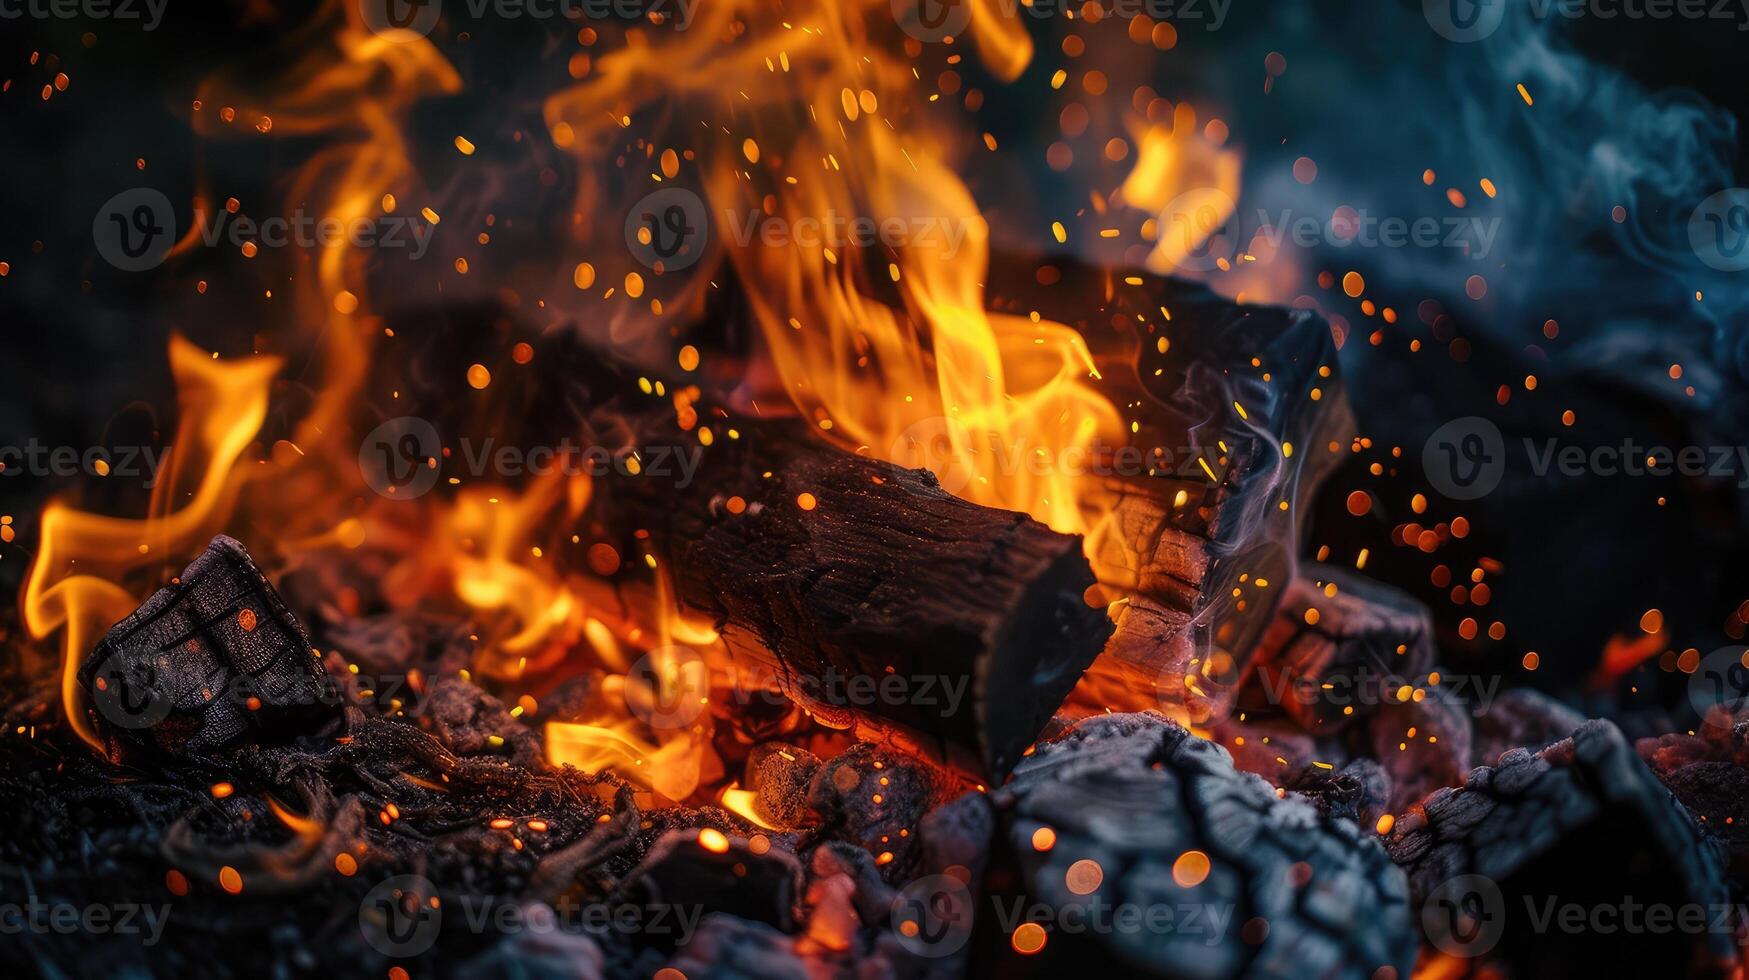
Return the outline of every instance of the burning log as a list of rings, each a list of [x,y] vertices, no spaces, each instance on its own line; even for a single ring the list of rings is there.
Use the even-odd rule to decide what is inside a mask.
[[[669,486],[648,475],[605,480],[598,520],[644,539],[674,576],[675,594],[685,607],[715,617],[735,672],[754,685],[778,687],[831,727],[854,729],[861,738],[892,742],[986,779],[1000,779],[1038,734],[1112,630],[1103,611],[1089,606],[1084,595],[1095,579],[1077,537],[1057,533],[1025,515],[975,505],[944,492],[929,471],[907,469],[835,449],[794,423],[741,423],[739,439],[721,439],[704,453],[691,483]],[[669,422],[637,440],[648,458],[656,447],[696,442]]]
[[[1429,940],[1440,953],[1497,963],[1513,976],[1597,974],[1623,975],[1684,969],[1697,976],[1726,976],[1736,962],[1733,916],[1717,922],[1730,900],[1718,848],[1636,755],[1619,731],[1608,721],[1588,721],[1568,738],[1537,752],[1517,748],[1504,754],[1496,767],[1476,769],[1463,789],[1442,789],[1398,821],[1387,845],[1393,859],[1408,872],[1414,902]],[[1609,929],[1571,928],[1547,916],[1578,907],[1586,924],[1598,908],[1615,914]],[[1647,929],[1643,915],[1660,908],[1667,922],[1690,923],[1677,928]],[[1630,901],[1643,916],[1637,929],[1619,917],[1633,914]]]
[[[123,745],[175,753],[210,753],[245,740],[265,745],[305,736],[337,734],[345,724],[340,710],[324,697],[325,677],[304,630],[238,541],[220,535],[168,586],[151,595],[137,611],[111,629],[81,664],[78,677],[90,700],[89,717],[111,744],[112,758]]]
[[[1346,445],[1354,430],[1328,325],[1310,311],[1236,305],[1202,286],[1152,275],[1096,269],[1062,257],[1028,263],[998,256],[990,277],[997,307],[1063,322],[1079,329],[1100,369],[1102,389],[1138,426],[1125,449],[1139,450],[1146,464],[1139,471],[1114,465],[1102,482],[1109,532],[1095,536],[1093,558],[1104,583],[1124,594],[1115,634],[1072,700],[1080,714],[1094,714],[1116,707],[1158,707],[1183,721],[1201,725],[1225,716],[1292,573],[1304,510],[1295,503],[1314,489],[1338,457],[1327,448],[1332,441]]]
[[[1043,744],[1017,767],[1013,780],[993,796],[1003,820],[990,890],[1007,899],[1024,896],[1049,908],[1168,908],[1176,913],[1170,928],[1026,930],[1009,936],[985,935],[979,950],[999,950],[980,972],[1003,976],[1049,976],[1106,971],[1162,977],[1309,976],[1407,976],[1414,946],[1405,881],[1373,837],[1347,820],[1325,818],[1298,797],[1283,798],[1262,779],[1235,771],[1225,751],[1154,715],[1116,715],[1085,720],[1061,739]],[[1223,926],[1192,914],[1232,915]]]

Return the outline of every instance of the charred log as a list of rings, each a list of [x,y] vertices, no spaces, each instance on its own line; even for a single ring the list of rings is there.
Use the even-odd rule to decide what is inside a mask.
[[[1105,908],[1230,909],[1232,919],[1218,933],[1208,921],[1194,929],[1186,912],[1170,926],[1108,931],[1050,930],[1036,954],[1022,957],[986,916],[979,951],[999,951],[981,963],[981,973],[1005,976],[1059,976],[1067,973],[1191,977],[1298,975],[1372,977],[1384,969],[1406,977],[1414,948],[1404,879],[1372,837],[1347,820],[1326,818],[1298,797],[1283,798],[1263,780],[1234,770],[1224,750],[1154,715],[1120,715],[1086,720],[1062,739],[1042,745],[1018,767],[1014,779],[994,796],[1002,822],[995,865],[987,878],[997,901],[1024,899],[1058,910],[1101,902]]]
[[[1110,623],[1084,596],[1094,579],[1078,537],[1055,533],[1025,515],[975,505],[945,493],[932,475],[840,451],[792,423],[742,424],[739,439],[723,439],[704,452],[695,477],[685,485],[646,474],[607,479],[597,520],[643,537],[673,575],[677,597],[688,608],[716,618],[735,673],[751,684],[778,687],[831,727],[852,728],[863,738],[890,742],[985,778],[1000,779],[1037,735],[1110,634]],[[660,447],[696,442],[676,428],[646,433],[638,441],[647,459]]]
[[[1496,964],[1514,976],[1655,972],[1685,967],[1694,976],[1723,976],[1735,966],[1734,917],[1720,930],[1712,925],[1729,900],[1719,849],[1641,761],[1617,729],[1606,721],[1589,721],[1567,738],[1536,753],[1520,748],[1505,753],[1496,767],[1475,769],[1463,789],[1442,789],[1398,821],[1387,845],[1393,859],[1408,872],[1415,907],[1430,943],[1442,953]],[[1627,902],[1703,920],[1700,928],[1603,930],[1562,926],[1546,912],[1577,907],[1586,915],[1598,907],[1626,912]]]

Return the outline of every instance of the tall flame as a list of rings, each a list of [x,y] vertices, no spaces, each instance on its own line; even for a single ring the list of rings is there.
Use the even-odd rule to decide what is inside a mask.
[[[1029,454],[1055,459],[1065,450],[1120,431],[1118,413],[1096,389],[1093,362],[1077,332],[1058,323],[988,312],[983,281],[989,262],[988,227],[950,160],[973,141],[944,122],[920,92],[911,60],[901,51],[887,0],[815,5],[779,12],[747,0],[710,6],[690,31],[637,40],[601,59],[593,77],[549,100],[546,115],[557,142],[586,157],[608,154],[623,129],[648,122],[648,151],[674,148],[701,174],[651,174],[655,180],[694,179],[708,201],[713,233],[722,240],[756,316],[765,345],[789,399],[829,437],[907,465],[928,465],[953,490],[974,501],[1028,512],[1062,531],[1085,531],[1093,521],[1074,474],[1054,465],[1027,465]],[[989,0],[975,5],[972,25],[979,53],[994,71],[1010,79],[1026,66],[1032,51],[1024,26]],[[859,215],[903,230],[871,246],[866,238],[760,247],[757,223],[781,222],[791,229],[825,226]],[[605,194],[587,188],[580,209],[586,212]]]

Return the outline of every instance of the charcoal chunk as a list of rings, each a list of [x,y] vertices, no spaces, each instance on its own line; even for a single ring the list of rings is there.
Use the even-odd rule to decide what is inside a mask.
[[[1298,796],[1283,797],[1262,778],[1235,770],[1227,751],[1153,714],[1093,717],[1021,761],[1010,783],[992,795],[1002,824],[987,882],[996,905],[1011,909],[1015,900],[1043,909],[1044,946],[1032,955],[1021,955],[995,915],[979,915],[973,972],[999,976],[1123,975],[1180,978],[1291,976],[1348,977],[1407,976],[1416,949],[1404,878],[1373,836],[1349,821],[1326,817]],[[1068,928],[1068,923],[1106,908],[1117,928]],[[1140,927],[1122,928],[1123,909],[1135,909]]]
[[[916,759],[868,743],[860,743],[819,767],[812,780],[809,797],[812,808],[821,816],[823,833],[853,843],[878,856],[887,855],[882,862],[905,868],[909,863],[909,852],[917,840],[914,831],[924,814],[945,797],[940,773]]]
[[[795,828],[815,822],[818,818],[809,805],[809,788],[821,764],[817,756],[799,747],[783,743],[772,742],[759,745],[752,750],[746,763],[747,783],[756,793],[755,804],[761,818],[778,827]]]
[[[794,931],[797,923],[796,906],[801,895],[803,878],[800,864],[792,854],[772,846],[766,837],[757,842],[731,837],[709,826],[700,830],[675,830],[664,835],[653,845],[643,862],[629,875],[619,891],[620,899],[631,904],[672,909],[688,922],[710,912],[727,912],[741,919],[763,923],[784,932]],[[672,931],[641,934],[640,941],[671,950],[687,937]]]
[[[169,586],[154,593],[135,612],[111,629],[84,660],[77,676],[90,701],[89,716],[110,742],[113,756],[127,749],[153,749],[176,754],[210,753],[246,740],[259,744],[281,744],[299,737],[338,734],[346,724],[303,629],[239,542],[221,535]]]
[[[1414,903],[1429,943],[1443,954],[1474,960],[1473,966],[1515,976],[1578,975],[1659,975],[1724,976],[1736,965],[1732,925],[1715,930],[1715,912],[1729,908],[1720,850],[1638,757],[1618,729],[1608,721],[1588,721],[1563,740],[1535,753],[1521,748],[1505,752],[1496,767],[1475,769],[1464,788],[1439,790],[1398,820],[1386,847],[1408,874]],[[1699,928],[1632,928],[1633,908],[1700,915]],[[1581,910],[1580,923],[1607,921],[1613,928],[1565,928],[1559,915],[1570,906]]]

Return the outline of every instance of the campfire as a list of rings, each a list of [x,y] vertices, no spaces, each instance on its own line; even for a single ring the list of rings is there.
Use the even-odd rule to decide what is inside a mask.
[[[0,909],[10,963],[43,974],[531,977],[1047,977],[1091,969],[1170,978],[1536,976],[1633,968],[1740,976],[1747,789],[1742,663],[1675,651],[1659,617],[1604,651],[1574,697],[1533,683],[1536,651],[1489,675],[1470,642],[1507,635],[1485,608],[1502,564],[1458,557],[1473,531],[1459,496],[1420,481],[1415,449],[1376,444],[1354,409],[1339,349],[1411,327],[1452,344],[1455,320],[1432,300],[1399,316],[1356,273],[1307,268],[1232,226],[1243,155],[1217,104],[1109,89],[1180,42],[1171,21],[1077,5],[1046,29],[998,4],[662,2],[541,26],[539,59],[501,63],[460,10],[334,0],[255,59],[210,71],[181,111],[197,145],[287,148],[249,195],[217,164],[163,222],[140,195],[93,231],[99,253],[145,234],[144,270],[179,289],[163,361],[174,389],[152,407],[150,485],[118,488],[116,456],[0,523],[28,570],[1,630],[8,674]],[[1074,93],[1058,120],[1068,138],[1110,131],[1102,150],[1028,147],[1081,190],[988,204],[993,183],[1027,184],[1026,131],[982,128],[982,109]],[[1548,923],[1624,900],[1707,923],[1624,935]],[[1642,683],[1698,672],[1725,679],[1693,716],[1632,714]],[[1365,330],[1295,294],[1322,274],[1324,292],[1367,304]],[[1417,487],[1389,504],[1375,477]],[[1428,604],[1426,579],[1465,614]],[[1266,93],[1289,69],[1270,52]]]

